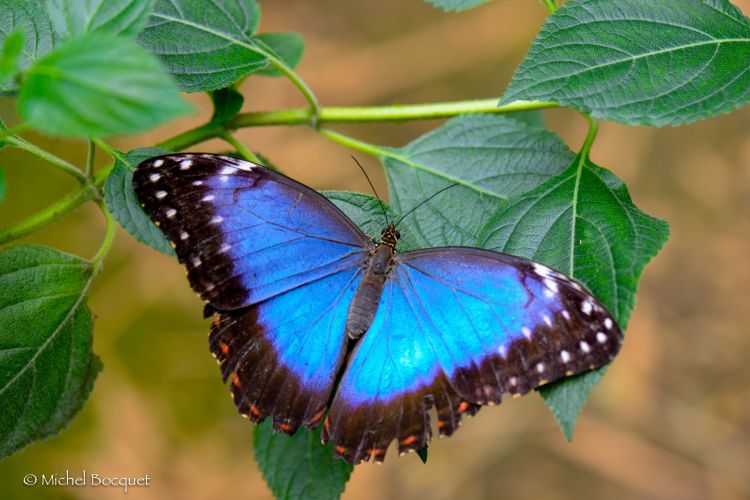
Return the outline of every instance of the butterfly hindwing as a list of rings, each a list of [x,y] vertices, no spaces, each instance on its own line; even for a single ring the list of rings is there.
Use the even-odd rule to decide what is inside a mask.
[[[542,265],[504,254],[474,248],[442,248],[416,251],[397,256],[372,325],[353,354],[340,384],[324,429],[324,439],[333,441],[335,453],[355,463],[371,458],[381,461],[389,443],[395,438],[401,452],[420,449],[431,436],[428,411],[434,405],[438,416],[437,428],[441,434],[450,435],[457,427],[462,413],[475,413],[480,405],[498,404],[503,393],[523,394],[550,381],[601,366],[614,357],[620,346],[621,332],[605,308],[577,283]]]
[[[178,154],[152,158],[142,163],[134,173],[134,189],[144,208],[174,246],[179,260],[187,267],[189,280],[194,290],[216,310],[229,310],[259,302],[316,279],[359,264],[368,251],[369,239],[338,208],[312,189],[259,165],[225,156],[205,154]]]

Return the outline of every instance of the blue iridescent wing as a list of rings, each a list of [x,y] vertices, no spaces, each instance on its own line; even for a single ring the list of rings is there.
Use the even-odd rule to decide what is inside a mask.
[[[256,422],[272,416],[275,428],[291,434],[301,425],[317,426],[346,353],[344,324],[351,297],[361,278],[361,267],[372,243],[337,207],[311,189],[259,165],[223,156],[204,154],[178,154],[153,158],[142,163],[134,173],[133,185],[144,208],[174,246],[179,260],[186,266],[191,287],[207,302],[207,313],[216,313],[209,340],[211,351],[219,361],[224,379],[232,378],[232,394],[240,411]]]
[[[481,405],[498,404],[503,393],[523,394],[547,382],[602,366],[614,357],[620,347],[621,333],[613,318],[599,302],[574,281],[542,265],[501,253],[472,248],[439,248],[416,251],[397,256],[372,325],[352,355],[324,426],[323,440],[335,442],[335,453],[354,463],[370,459],[381,461],[390,442],[397,438],[399,450],[404,452],[422,448],[431,437],[428,409],[435,406],[440,434],[449,435],[457,429],[462,413],[476,413]]]

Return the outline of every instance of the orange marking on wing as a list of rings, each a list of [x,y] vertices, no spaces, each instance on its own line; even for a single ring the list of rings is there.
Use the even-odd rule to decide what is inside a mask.
[[[221,316],[219,315],[215,315],[212,321],[212,324],[217,327],[220,322],[221,318]]]
[[[237,373],[235,372],[233,373],[232,374],[232,384],[236,387],[241,387],[241,384],[240,379]]]
[[[327,407],[324,406],[322,410],[315,414],[312,418],[308,423],[313,424],[317,422],[317,421],[321,419],[327,408]]]
[[[403,446],[408,446],[412,444],[417,441],[417,436],[413,435],[411,435],[406,438],[399,443]]]
[[[260,411],[255,405],[251,405],[250,408],[251,413],[255,416],[260,416],[261,412]]]
[[[373,449],[369,450],[369,455],[371,456],[378,457],[384,455],[385,451],[385,449]]]
[[[338,446],[338,444],[335,448],[336,453],[337,453],[341,455],[345,454],[347,452],[347,448],[343,446]]]
[[[281,424],[278,426],[281,431],[287,432],[291,430],[292,428],[293,427],[289,424]]]
[[[438,421],[437,426],[439,429],[443,427],[447,424],[445,421]]]
[[[229,346],[223,341],[219,343],[219,345],[221,352],[225,355],[227,355],[229,351]]]
[[[329,419],[327,416],[324,422],[324,428],[326,432],[329,432]]]
[[[468,410],[469,406],[469,403],[465,401],[461,402],[458,408],[458,412],[461,413],[462,413]]]

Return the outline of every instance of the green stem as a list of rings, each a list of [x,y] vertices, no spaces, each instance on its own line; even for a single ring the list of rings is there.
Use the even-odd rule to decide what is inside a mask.
[[[95,275],[101,272],[104,258],[105,258],[112,246],[115,235],[116,224],[111,214],[102,200],[98,200],[97,204],[101,210],[105,218],[107,225],[105,236],[101,245],[97,252],[92,259],[93,266],[94,270],[93,274]]]
[[[105,142],[100,139],[94,138],[93,141],[97,146],[103,150],[114,159],[126,164],[130,164],[130,162],[123,156],[121,152],[109,145]]]
[[[556,11],[558,7],[556,3],[556,0],[541,0],[543,4],[547,7],[550,13],[550,14],[554,14]]]
[[[249,161],[256,163],[262,163],[260,159],[249,149],[243,144],[228,132],[224,131],[220,136],[222,139],[233,147],[241,154],[243,158]]]
[[[318,130],[322,135],[340,144],[365,153],[375,156],[391,156],[390,152],[386,148],[362,141],[342,134],[329,129],[322,128]]]
[[[321,107],[318,117],[318,126],[339,123],[356,123],[398,121],[447,118],[463,114],[482,113],[495,113],[499,114],[523,111],[558,107],[558,103],[539,101],[517,101],[498,107],[496,98],[476,100],[406,105],[358,107]],[[311,114],[310,109],[302,108],[265,112],[252,112],[239,114],[225,127],[230,130],[246,127],[281,125],[289,126],[310,124]],[[220,135],[224,129],[218,125],[209,123],[184,132],[157,145],[169,150],[178,151]]]
[[[86,163],[85,174],[87,179],[93,179],[93,171],[95,155],[95,149],[93,141],[90,139],[87,143],[87,150]]]
[[[15,136],[11,136],[4,139],[7,144],[27,152],[41,159],[76,178],[81,184],[86,185],[88,181],[87,176],[75,166],[70,163],[19,137]]]
[[[13,127],[9,128],[3,128],[1,121],[0,123],[0,141],[7,137],[18,134],[30,128],[30,124],[26,123],[22,123]]]
[[[62,219],[84,203],[97,197],[97,190],[92,186],[87,186],[64,197],[51,205],[16,224],[10,227],[0,231],[0,244],[2,244],[26,236]]]
[[[581,147],[580,153],[579,153],[582,158],[588,159],[590,151],[596,138],[598,131],[598,125],[597,121],[588,114],[584,112],[583,116],[584,115],[588,122],[589,128],[587,134]]]
[[[316,129],[318,124],[317,119],[320,113],[320,106],[316,96],[307,84],[299,76],[294,70],[274,55],[261,48],[256,45],[253,50],[267,58],[271,64],[275,68],[285,75],[299,90],[308,102],[309,106],[309,124]]]

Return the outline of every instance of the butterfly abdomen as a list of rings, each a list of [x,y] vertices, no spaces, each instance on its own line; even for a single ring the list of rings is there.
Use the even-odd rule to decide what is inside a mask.
[[[380,244],[370,258],[364,275],[348,311],[346,327],[347,334],[350,338],[355,340],[359,338],[368,330],[371,325],[380,302],[388,272],[392,266],[394,251],[390,245]]]

